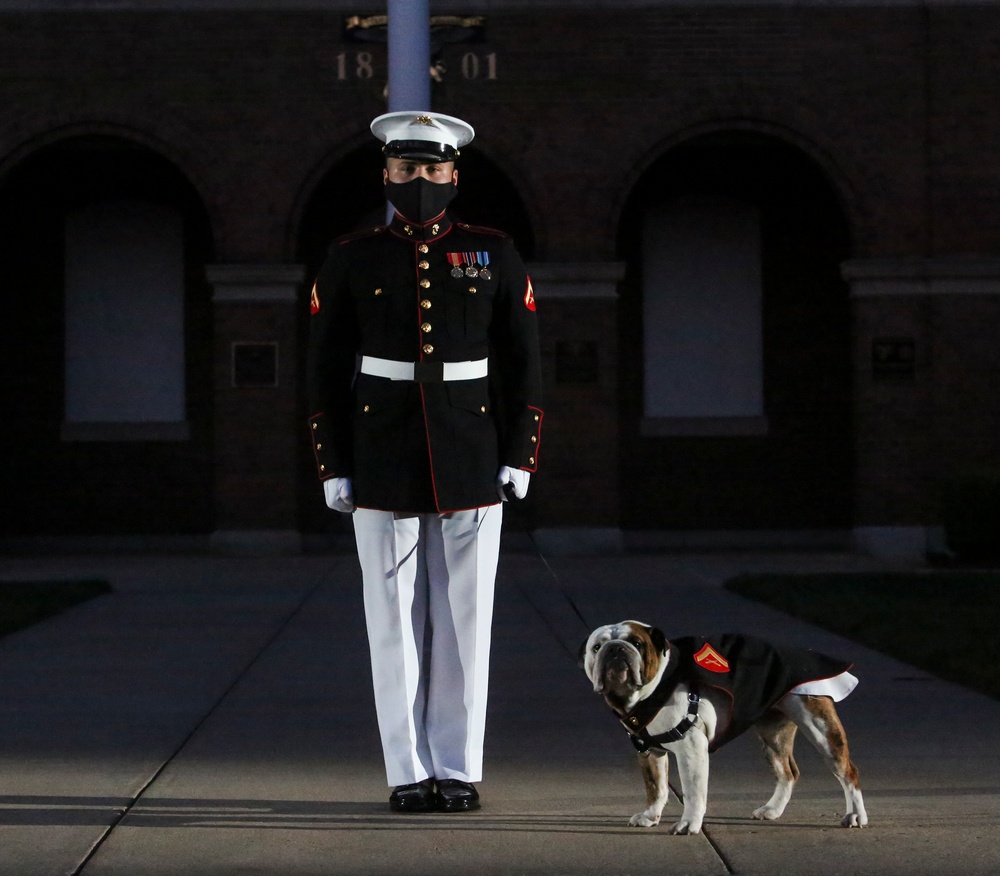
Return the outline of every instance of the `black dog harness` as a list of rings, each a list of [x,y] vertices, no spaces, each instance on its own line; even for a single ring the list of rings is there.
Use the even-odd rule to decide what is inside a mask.
[[[663,750],[664,743],[679,741],[694,725],[697,719],[700,700],[700,695],[692,690],[688,695],[688,711],[685,717],[675,727],[652,737],[644,727],[636,732],[630,726],[629,719],[621,719],[633,745],[639,753],[645,753],[654,748]]]
[[[664,743],[680,741],[697,721],[700,700],[700,696],[696,688],[692,688],[688,694],[688,710],[686,716],[674,727],[660,734],[650,735],[646,729],[673,694],[680,680],[677,673],[679,650],[671,644],[668,665],[673,665],[673,671],[663,677],[649,697],[641,701],[629,712],[619,719],[627,732],[633,745],[639,753],[645,753],[654,748],[663,750]]]

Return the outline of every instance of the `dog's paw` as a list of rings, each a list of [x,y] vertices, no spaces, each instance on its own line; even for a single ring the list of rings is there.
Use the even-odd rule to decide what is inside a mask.
[[[844,816],[841,822],[841,826],[847,828],[862,828],[866,826],[868,822],[866,815],[859,816],[857,813],[849,813]]]
[[[699,834],[701,831],[701,821],[697,822],[690,820],[682,819],[671,826],[670,831],[671,835],[688,835]]]
[[[774,820],[780,817],[782,812],[767,805],[764,805],[754,810],[752,814],[752,818],[758,820]]]
[[[647,811],[635,814],[629,819],[629,827],[640,827],[647,828],[657,826],[660,820],[660,816],[651,814]]]

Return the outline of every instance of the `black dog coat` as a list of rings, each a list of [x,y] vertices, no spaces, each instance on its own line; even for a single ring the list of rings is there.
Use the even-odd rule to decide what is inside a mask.
[[[700,687],[712,687],[726,695],[730,704],[728,714],[719,716],[722,729],[711,742],[708,750],[713,751],[744,732],[761,718],[787,693],[801,684],[832,678],[850,669],[852,664],[815,651],[776,645],[756,637],[737,634],[722,634],[710,637],[685,637],[670,641],[670,659],[666,673],[652,694],[620,719],[639,750],[647,750],[665,739],[676,740],[691,726],[691,717],[697,713],[697,695],[691,698],[693,710],[681,725],[660,737],[650,737],[645,730],[679,684],[684,682],[695,695]]]

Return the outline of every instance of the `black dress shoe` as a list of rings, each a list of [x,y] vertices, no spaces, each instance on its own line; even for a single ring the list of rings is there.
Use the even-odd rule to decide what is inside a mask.
[[[476,810],[480,808],[479,795],[473,785],[456,779],[444,779],[437,782],[437,810],[443,812],[459,812]]]
[[[392,791],[389,800],[391,811],[416,813],[433,811],[435,800],[433,787],[434,779],[428,779],[421,782],[398,786]]]

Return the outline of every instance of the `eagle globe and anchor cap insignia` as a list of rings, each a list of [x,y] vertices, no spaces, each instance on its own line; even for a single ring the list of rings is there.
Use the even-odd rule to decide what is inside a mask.
[[[730,668],[728,661],[707,642],[694,656],[694,661],[704,669],[717,673],[728,673]]]

